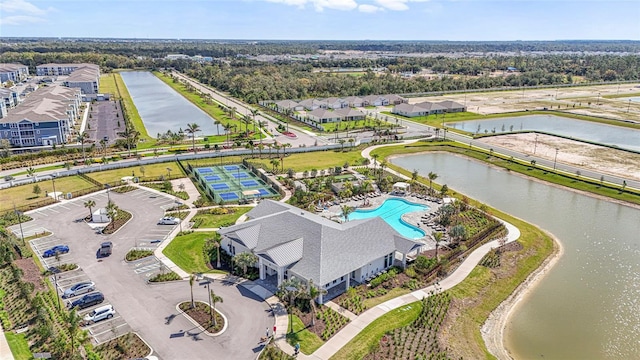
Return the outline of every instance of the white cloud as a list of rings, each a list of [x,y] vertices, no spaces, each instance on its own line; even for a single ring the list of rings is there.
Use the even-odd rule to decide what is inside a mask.
[[[358,10],[361,12],[368,13],[374,13],[380,11],[384,11],[384,9],[380,7],[374,5],[368,4],[362,4],[358,6]]]
[[[49,12],[53,10],[52,8],[43,9],[31,3],[24,0],[2,0],[0,3],[0,13],[7,14],[11,14],[13,15],[0,17],[0,24],[5,25],[17,25],[44,22],[45,20],[44,16]]]
[[[31,23],[35,23],[44,22],[45,20],[39,17],[24,15],[17,15],[15,16],[8,16],[0,18],[0,25],[19,25]]]
[[[352,10],[358,7],[358,5],[355,0],[267,0],[268,2],[279,3],[287,5],[296,6],[300,8],[304,8],[307,4],[311,6],[317,11],[322,12],[325,8],[329,9],[340,10]]]
[[[390,10],[397,11],[404,11],[409,9],[409,5],[408,4],[412,2],[426,2],[430,0],[375,0],[376,3],[382,7]]]

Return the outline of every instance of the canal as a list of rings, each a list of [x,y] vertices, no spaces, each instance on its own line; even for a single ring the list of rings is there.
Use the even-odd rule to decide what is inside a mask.
[[[528,221],[554,234],[563,245],[565,252],[558,262],[516,307],[505,330],[505,346],[518,359],[640,359],[640,210],[635,208],[588,196],[533,180],[465,158],[445,153],[432,153],[392,158],[392,163],[410,170],[417,169],[422,177],[432,171],[438,174],[438,182],[498,209]]]
[[[221,126],[214,124],[215,120],[151,73],[144,71],[120,72],[125,84],[142,119],[149,135],[154,138],[168,131],[177,132],[181,129],[186,129],[188,124],[195,123],[199,125],[201,130],[196,136],[216,135],[225,134],[224,130]]]

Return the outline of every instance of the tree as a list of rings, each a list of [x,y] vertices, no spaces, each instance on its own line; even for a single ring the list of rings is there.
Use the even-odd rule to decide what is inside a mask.
[[[432,234],[435,241],[435,256],[436,262],[438,259],[438,250],[439,242],[442,240],[443,236],[442,232],[433,232]]]
[[[435,180],[439,177],[438,176],[437,174],[433,172],[429,172],[428,176],[429,182],[430,195],[431,193],[432,195],[433,191],[432,184],[434,180]]]
[[[110,201],[109,201],[105,209],[106,209],[107,216],[112,223],[117,217],[117,216],[119,208],[118,207],[114,202]]]
[[[32,167],[30,167],[26,169],[27,175],[29,177],[33,177],[35,173],[35,169]]]
[[[216,295],[214,291],[210,289],[210,302],[211,302],[210,306],[212,307],[213,311],[216,311],[215,307],[217,303],[223,303],[223,298],[220,296]],[[213,312],[212,313],[212,321],[214,325],[214,327],[217,326],[217,317],[213,316]]]
[[[198,124],[194,123],[189,123],[191,124],[187,124],[187,127],[185,131],[191,135],[192,141],[192,149],[194,153],[196,152],[195,145],[195,133],[201,131],[200,127]]]
[[[417,182],[419,174],[418,170],[417,169],[413,169],[415,170],[413,171],[411,176],[411,180],[413,183]]]
[[[344,148],[344,145],[346,141],[345,139],[339,139],[338,142],[340,143],[341,147],[341,152]]]
[[[280,286],[279,292],[278,296],[286,301],[286,305],[289,313],[289,328],[293,331],[292,321],[292,317],[293,313],[292,310],[295,305],[295,301],[300,295],[304,294],[304,288],[300,281],[294,278],[289,280],[284,281]]]
[[[195,279],[195,275],[193,274],[191,274],[189,278],[190,291],[191,299],[191,309],[195,309],[195,305],[193,293],[193,287]]]
[[[38,184],[35,184],[33,187],[33,192],[38,198],[39,196],[42,191],[42,190]]]
[[[442,197],[446,196],[448,192],[448,187],[445,183],[441,188],[440,193]]]
[[[450,233],[453,238],[458,242],[465,239],[467,234],[466,229],[463,224],[459,224],[452,227]]]
[[[377,170],[377,165],[378,161],[376,160],[380,157],[379,156],[378,154],[374,154],[370,157],[372,157],[374,161],[374,174],[376,174]]]
[[[345,219],[346,222],[350,221],[349,220],[348,218],[349,214],[353,212],[354,210],[353,208],[347,205],[342,205],[341,208],[342,214]]]
[[[88,139],[90,137],[89,136],[86,132],[82,132],[78,134],[77,141],[81,143],[82,154],[83,158],[83,163],[86,163],[86,157],[84,145]]]
[[[305,293],[307,294],[312,312],[311,322],[311,326],[315,326],[316,312],[316,303],[315,299],[319,296],[327,293],[327,290],[319,287],[314,284],[312,279],[308,282]]]
[[[80,327],[79,328],[81,317],[77,314],[76,309],[72,309],[65,317],[66,325],[66,329],[69,334],[71,342],[71,354],[73,355],[75,351],[75,340]]]
[[[131,148],[132,144],[136,144],[140,135],[140,133],[132,127],[130,126],[126,126],[124,131],[122,132],[118,132],[117,135],[125,138],[125,141],[127,145],[128,155],[129,158],[131,155]]]
[[[258,257],[256,255],[249,252],[245,252],[235,255],[234,257],[234,261],[243,271],[243,275],[245,275],[246,277],[248,267],[252,266],[258,261]]]
[[[83,203],[84,207],[89,209],[90,214],[89,215],[89,219],[91,219],[93,213],[92,208],[97,205],[96,204],[94,200],[88,200]]]

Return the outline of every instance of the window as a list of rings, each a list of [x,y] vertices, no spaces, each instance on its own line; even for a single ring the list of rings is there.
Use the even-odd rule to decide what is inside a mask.
[[[40,134],[40,130],[36,130],[36,133],[39,134]]]

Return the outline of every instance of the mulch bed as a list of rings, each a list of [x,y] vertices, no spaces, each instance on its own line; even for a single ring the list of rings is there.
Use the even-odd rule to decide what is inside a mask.
[[[131,218],[132,214],[126,211],[122,210],[118,210],[118,215],[115,220],[111,222],[104,228],[103,233],[104,234],[112,234],[117,231],[120,227],[124,226]]]
[[[190,302],[184,302],[179,305],[179,307],[181,310],[195,321],[209,333],[218,333],[223,329],[224,325],[224,319],[217,311],[213,311],[214,316],[216,320],[216,324],[215,327],[211,319],[211,309],[208,305],[201,302],[195,302],[195,308],[191,310]]]
[[[307,326],[306,329],[307,330],[314,333],[320,338],[326,326],[326,325],[322,319],[315,319],[315,325],[311,327],[311,321],[312,323],[313,316],[311,312],[303,312],[298,309],[295,309],[294,314]]]
[[[45,291],[46,287],[44,284],[44,280],[41,274],[39,269],[34,262],[33,258],[24,258],[13,261],[23,272],[22,280],[32,283],[35,291]]]
[[[499,248],[501,252],[508,252],[519,251],[523,249],[524,248],[522,244],[521,245],[518,241],[514,241],[504,245]]]

